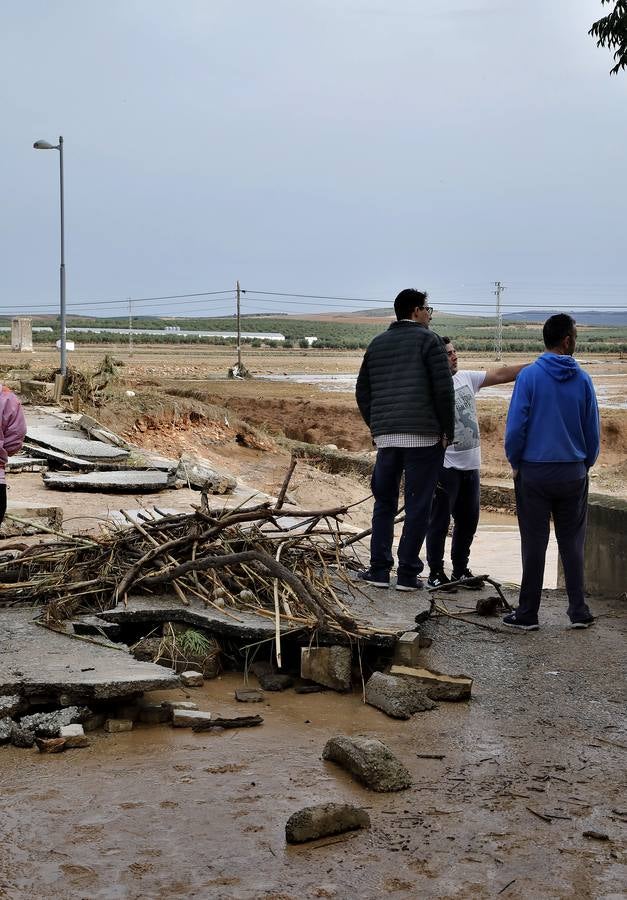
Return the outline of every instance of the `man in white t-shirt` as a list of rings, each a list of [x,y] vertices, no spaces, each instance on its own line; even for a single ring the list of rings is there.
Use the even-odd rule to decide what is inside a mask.
[[[453,444],[447,447],[444,461],[433,498],[426,541],[429,570],[428,586],[445,588],[451,581],[444,572],[444,548],[451,517],[454,521],[451,553],[452,565],[452,580],[474,577],[468,566],[471,545],[478,525],[480,508],[480,436],[475,399],[480,388],[511,382],[527,364],[505,366],[489,371],[458,370],[458,362],[455,347],[449,337],[443,337],[454,385],[455,399],[455,435]],[[480,588],[482,584],[480,579],[466,583],[468,587]]]

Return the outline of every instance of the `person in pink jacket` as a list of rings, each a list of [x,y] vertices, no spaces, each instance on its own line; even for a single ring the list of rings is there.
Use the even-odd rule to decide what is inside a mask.
[[[5,465],[9,456],[14,454],[21,449],[27,430],[24,414],[18,398],[6,387],[0,384],[0,525],[6,512],[7,500],[7,492],[5,472]]]

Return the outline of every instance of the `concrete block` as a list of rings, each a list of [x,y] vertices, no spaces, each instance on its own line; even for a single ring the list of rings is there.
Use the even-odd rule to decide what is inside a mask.
[[[211,713],[198,710],[191,710],[173,709],[172,723],[173,727],[191,727],[200,723],[205,724],[211,722]]]
[[[414,667],[418,666],[419,662],[420,634],[415,631],[410,631],[405,633],[400,636],[395,647],[394,654],[394,663],[398,665]]]
[[[333,761],[348,771],[369,788],[378,792],[387,792],[403,790],[411,786],[411,775],[407,769],[380,740],[358,737],[352,738],[340,735],[330,739],[325,746],[323,752],[323,759]]]
[[[323,837],[358,829],[370,827],[370,818],[366,810],[349,804],[327,803],[303,808],[291,815],[286,824],[286,842],[291,843],[301,843]]]
[[[367,703],[381,710],[391,717],[407,720],[415,713],[433,709],[437,706],[426,694],[423,687],[412,683],[408,680],[375,671],[366,684],[365,698]]]
[[[140,707],[139,712],[139,721],[148,724],[163,724],[171,721],[172,717],[172,708],[158,703],[148,703]]]
[[[164,701],[161,705],[171,710],[198,710],[198,705],[191,701],[169,700]]]
[[[264,698],[263,696],[263,692],[255,689],[237,688],[235,691],[235,699],[240,702],[247,702],[251,703],[262,702]]]
[[[301,678],[318,683],[337,691],[345,692],[351,690],[351,651],[349,647],[338,646],[301,648]]]
[[[87,717],[83,722],[83,728],[85,732],[91,732],[104,727],[107,717],[106,713],[96,713]]]
[[[470,677],[463,675],[451,676],[432,670],[400,666],[392,666],[390,671],[391,675],[397,675],[407,679],[422,690],[431,700],[458,701],[470,699],[473,681]]]
[[[79,724],[72,724],[61,727],[59,737],[64,739],[66,742],[66,749],[81,748],[89,746],[91,740],[85,735],[83,726]]]
[[[133,721],[128,719],[107,719],[104,726],[106,731],[110,733],[118,733],[131,731],[133,728]]]
[[[18,695],[5,695],[0,697],[0,719],[7,717],[12,717],[22,709],[24,705],[23,699]]]
[[[183,685],[189,687],[193,687],[202,686],[204,683],[204,678],[202,673],[192,670],[188,670],[180,674],[180,679]]]

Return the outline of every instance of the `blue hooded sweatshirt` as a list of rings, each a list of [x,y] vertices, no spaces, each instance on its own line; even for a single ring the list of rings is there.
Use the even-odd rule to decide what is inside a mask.
[[[512,468],[519,469],[521,462],[542,463],[570,463],[583,462],[588,470],[598,458],[600,434],[598,406],[591,379],[571,356],[545,352],[534,363],[521,371],[516,380],[507,417],[505,440],[505,451]]]

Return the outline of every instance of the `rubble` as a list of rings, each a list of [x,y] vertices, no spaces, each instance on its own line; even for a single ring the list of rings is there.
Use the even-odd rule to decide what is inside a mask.
[[[451,701],[455,702],[470,699],[473,680],[466,675],[451,676],[432,670],[395,665],[390,668],[391,675],[397,675],[421,687],[428,697],[435,700]]]
[[[158,703],[145,703],[139,709],[139,713],[138,718],[140,722],[147,724],[161,724],[170,722],[172,719],[172,708]]]
[[[286,824],[286,842],[291,843],[301,843],[332,835],[370,827],[370,818],[366,810],[350,804],[326,803],[304,808],[292,814]]]
[[[356,777],[359,781],[372,790],[379,792],[394,792],[409,788],[412,783],[411,775],[407,769],[380,740],[360,737],[349,737],[340,735],[330,739],[324,747],[322,758],[336,763]]]
[[[34,446],[52,450],[91,462],[118,462],[126,459],[128,455],[128,450],[97,440],[90,440],[83,437],[76,437],[69,433],[58,428],[49,428],[29,427],[25,443],[31,451]]]
[[[264,698],[262,692],[254,689],[240,688],[235,690],[235,699],[239,702],[253,703],[262,702]]]
[[[253,727],[263,724],[263,718],[257,714],[253,716],[248,716],[226,717],[227,716],[212,717],[205,721],[197,720],[192,726],[193,731],[197,732],[206,730],[212,728],[219,728],[228,729],[248,727]]]
[[[51,712],[44,712],[36,713],[22,717],[19,722],[20,729],[31,731],[38,737],[58,737],[63,726],[79,723],[90,715],[90,710],[85,707],[73,706]]]
[[[302,678],[341,692],[351,691],[351,667],[352,655],[350,647],[338,646],[328,647],[301,647],[301,674]]]
[[[278,692],[283,691],[293,686],[294,680],[290,675],[283,673],[277,673],[270,672],[260,674],[257,678],[262,689],[269,692]]]
[[[71,724],[66,726],[61,726],[59,737],[65,740],[65,745],[66,749],[84,748],[90,745],[90,739],[86,736],[82,725],[78,724]]]
[[[172,709],[172,725],[177,728],[184,727],[191,727],[198,723],[206,724],[211,721],[211,713],[194,709],[181,709],[180,707]]]
[[[3,717],[0,721],[0,745],[7,743],[11,740],[13,725],[14,724],[11,718],[7,717]]]
[[[367,703],[381,710],[391,717],[406,720],[416,713],[434,709],[436,705],[425,693],[422,687],[412,684],[408,680],[375,671],[366,684],[365,697]]]
[[[236,479],[226,473],[216,471],[204,459],[183,453],[180,458],[176,473],[176,478],[188,486],[212,494],[227,494],[232,492],[237,485]]]
[[[11,718],[23,709],[24,705],[23,698],[18,695],[14,694],[12,695],[0,696],[0,719],[7,717]]]
[[[38,750],[42,753],[57,753],[62,752],[65,750],[67,742],[65,738],[61,737],[55,738],[36,738],[36,743]]]
[[[419,662],[419,651],[421,647],[419,632],[413,631],[409,631],[400,636],[394,650],[394,663],[398,665],[411,667],[418,666]]]

